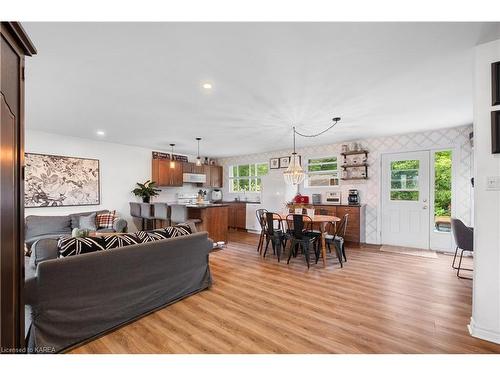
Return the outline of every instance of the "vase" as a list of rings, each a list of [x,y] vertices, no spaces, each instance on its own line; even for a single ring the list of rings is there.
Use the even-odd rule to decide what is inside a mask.
[[[144,197],[142,198],[143,202],[144,203],[150,203],[151,197]]]

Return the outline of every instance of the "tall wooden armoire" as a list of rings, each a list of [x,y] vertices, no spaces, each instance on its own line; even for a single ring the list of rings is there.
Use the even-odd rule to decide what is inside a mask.
[[[19,22],[0,22],[1,44],[0,107],[1,121],[0,144],[1,148],[0,183],[0,331],[0,341],[1,353],[14,352],[18,349],[24,349],[24,311],[23,296],[24,274],[24,121],[24,66],[25,56],[32,56],[37,51]]]

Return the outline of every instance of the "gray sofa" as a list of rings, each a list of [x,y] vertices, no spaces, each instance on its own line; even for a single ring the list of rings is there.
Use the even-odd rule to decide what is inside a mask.
[[[28,352],[59,352],[100,335],[144,315],[209,287],[212,281],[209,267],[208,256],[213,244],[208,238],[207,232],[198,232],[190,235],[62,258],[58,258],[57,241],[53,239],[41,239],[32,246],[32,254],[26,266],[25,295],[27,336]]]
[[[93,213],[100,214],[110,212],[107,210],[103,210],[99,211],[94,211],[77,213],[61,216],[42,216],[30,215],[25,218],[25,242],[28,248],[30,248],[34,242],[40,239],[44,239],[51,238],[56,239],[64,235],[71,235],[72,230],[79,227],[79,220],[80,216],[87,216]],[[118,219],[114,224],[113,229],[98,229],[97,232],[126,232],[127,228],[127,221],[124,219]]]

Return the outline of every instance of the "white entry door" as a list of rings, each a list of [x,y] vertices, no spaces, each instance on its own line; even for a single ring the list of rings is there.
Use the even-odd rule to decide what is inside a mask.
[[[429,151],[420,151],[394,154],[386,154],[382,156],[382,205],[381,209],[382,223],[382,243],[384,244],[429,249],[429,230],[430,226],[429,205]]]

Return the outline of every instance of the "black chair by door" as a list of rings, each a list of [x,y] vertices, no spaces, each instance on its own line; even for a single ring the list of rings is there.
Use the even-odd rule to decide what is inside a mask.
[[[473,271],[473,269],[461,268],[462,260],[464,251],[473,252],[473,228],[467,226],[460,220],[455,218],[451,218],[451,226],[453,234],[456,244],[456,249],[452,264],[452,268],[457,270],[457,277],[461,279],[465,279],[472,280],[472,278],[468,277],[461,276],[460,273],[461,270]],[[460,258],[458,268],[455,264],[459,248],[461,250],[460,254]]]
[[[299,249],[301,250],[305,257],[308,269],[310,266],[310,248],[312,247],[315,253],[316,263],[317,263],[319,256],[318,248],[314,245],[317,240],[317,237],[308,235],[312,230],[312,220],[308,215],[290,214],[286,218],[289,228],[288,233],[288,238],[290,241],[290,250],[287,265],[290,261],[292,254],[296,256]]]
[[[269,212],[265,212],[266,224],[265,222],[266,228],[265,236],[266,240],[266,245],[263,257],[266,255],[270,241],[274,252],[277,256],[279,262],[281,257],[282,249],[284,249],[286,244],[285,243],[286,238],[284,233],[282,219],[280,215],[275,213]]]

